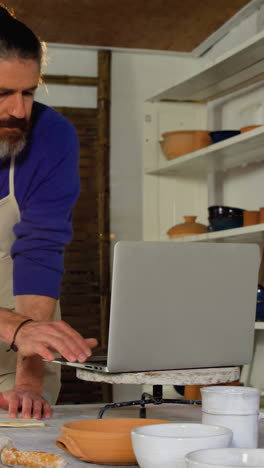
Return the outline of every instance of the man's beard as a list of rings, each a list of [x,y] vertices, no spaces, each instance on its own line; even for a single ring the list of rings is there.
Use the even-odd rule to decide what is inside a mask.
[[[7,120],[0,120],[0,159],[4,159],[8,158],[15,157],[24,149],[27,139],[27,135],[29,130],[29,124],[26,119],[18,119],[14,117],[11,117]]]

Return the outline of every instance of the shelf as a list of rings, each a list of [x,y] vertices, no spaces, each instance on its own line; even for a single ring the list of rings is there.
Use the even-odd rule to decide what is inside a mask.
[[[264,330],[264,322],[255,322],[255,330]]]
[[[264,243],[264,223],[260,224],[238,228],[219,231],[201,234],[185,236],[172,239],[173,242],[222,242],[245,243]]]
[[[220,172],[224,172],[236,167],[244,167],[251,164],[264,161],[264,125],[257,128],[230,138],[218,143],[213,144],[200,150],[189,153],[169,161],[165,160],[160,164],[158,168],[149,168],[145,170],[145,174],[156,175],[177,174],[186,176],[195,174],[198,175],[205,175],[213,171]]]
[[[264,75],[263,71],[264,67],[263,51],[264,47],[264,33],[260,32],[253,37],[214,60],[206,63],[201,71],[175,86],[151,98],[150,101],[172,100],[173,101],[207,101],[224,95],[253,83],[264,79]]]

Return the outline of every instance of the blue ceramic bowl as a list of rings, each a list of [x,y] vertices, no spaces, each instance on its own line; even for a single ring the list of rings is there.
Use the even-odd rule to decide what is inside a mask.
[[[217,206],[211,206],[208,208],[209,216],[208,218],[209,222],[209,231],[218,231],[228,229],[238,228],[243,226],[243,214],[244,210],[240,208],[228,207],[230,206],[215,205]]]
[[[263,322],[264,320],[264,288],[260,285],[258,285],[257,294],[256,314],[256,321],[260,321]]]
[[[224,140],[237,135],[241,133],[240,130],[225,130],[221,131],[215,131],[209,132],[210,135],[213,143],[216,143]]]
[[[243,216],[241,217],[237,217],[231,218],[227,217],[215,218],[208,218],[209,220],[209,230],[212,231],[217,231],[242,227],[243,225]]]
[[[214,218],[227,217],[230,218],[239,217],[243,217],[244,209],[221,205],[216,205],[208,207],[209,218]]]

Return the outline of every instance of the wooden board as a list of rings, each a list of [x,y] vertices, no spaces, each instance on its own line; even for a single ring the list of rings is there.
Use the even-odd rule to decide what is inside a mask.
[[[14,9],[18,18],[32,28],[42,40],[55,43],[78,44],[94,46],[163,50],[189,52],[206,39],[241,9],[251,1],[249,0],[222,0],[218,2],[211,0],[188,0],[182,1],[176,0],[154,0],[147,2],[140,0],[128,0],[124,1],[116,0],[79,0],[75,2],[68,0],[48,0],[36,2],[36,0],[13,0],[9,3]]]

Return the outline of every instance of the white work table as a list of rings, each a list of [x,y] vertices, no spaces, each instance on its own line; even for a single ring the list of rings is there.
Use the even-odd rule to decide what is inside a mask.
[[[97,418],[98,411],[103,405],[96,404],[92,405],[59,405],[53,407],[53,416],[50,420],[45,420],[45,427],[7,428],[0,428],[0,432],[12,438],[17,449],[41,450],[59,454],[64,456],[67,460],[70,467],[74,468],[83,467],[89,468],[106,467],[106,465],[96,465],[80,461],[74,457],[65,453],[55,445],[55,440],[60,434],[60,426],[66,422],[77,420],[92,419]],[[177,422],[200,422],[201,416],[201,407],[193,406],[166,404],[158,406],[151,405],[147,407],[147,418],[153,418],[166,419]],[[104,418],[123,417],[138,417],[139,411],[139,407],[130,407],[128,408],[122,408],[110,409],[105,412]],[[264,421],[260,421],[260,446],[264,448]],[[7,414],[5,410],[0,410],[0,420],[11,420],[6,418]]]

